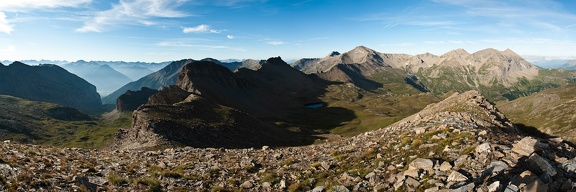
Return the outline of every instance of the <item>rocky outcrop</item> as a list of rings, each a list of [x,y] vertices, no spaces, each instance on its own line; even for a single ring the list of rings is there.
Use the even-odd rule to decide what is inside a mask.
[[[30,66],[19,62],[15,62],[8,66],[0,65],[0,94],[10,95],[30,100],[49,102],[76,108],[84,112],[95,113],[102,111],[102,105],[99,94],[96,91],[96,87],[85,80],[71,73],[56,65],[46,65]]]
[[[255,118],[245,113],[234,109],[219,105],[214,102],[191,93],[187,98],[180,102],[175,104],[169,105],[164,104],[144,105],[139,108],[133,114],[132,129],[120,131],[116,140],[116,145],[112,148],[131,149],[144,149],[165,148],[171,146],[190,146],[202,148],[211,147],[239,148],[258,147],[266,145],[280,146],[291,145],[301,142],[298,135],[292,133],[266,124]],[[164,93],[162,89],[158,95]]]
[[[171,85],[169,86],[162,89],[162,90],[155,94],[151,96],[150,97],[147,103],[148,104],[165,104],[170,105],[183,101],[191,95],[193,93],[182,90],[179,86],[175,85]]]
[[[140,105],[145,104],[148,102],[148,98],[153,95],[157,93],[159,91],[145,87],[144,87],[137,91],[130,91],[130,90],[125,93],[118,98],[116,104],[116,110],[122,112],[129,111],[133,111],[137,109]]]
[[[371,132],[331,142],[299,147],[276,147],[264,146],[257,148],[240,149],[196,148],[189,147],[147,151],[131,150],[94,150],[71,148],[62,149],[16,144],[9,142],[0,142],[0,171],[3,179],[0,189],[36,190],[50,188],[68,191],[85,189],[113,191],[146,190],[164,189],[170,191],[186,190],[199,191],[213,189],[228,190],[239,189],[250,191],[475,191],[573,191],[576,179],[576,158],[575,149],[560,139],[547,139],[523,136],[516,133],[508,121],[498,116],[476,91],[454,95],[442,102],[431,105],[416,118],[411,116],[397,124]],[[208,100],[188,99],[189,101],[202,101],[193,105],[211,105]],[[177,107],[177,105],[165,105],[162,107]],[[141,113],[153,113],[142,109]]]

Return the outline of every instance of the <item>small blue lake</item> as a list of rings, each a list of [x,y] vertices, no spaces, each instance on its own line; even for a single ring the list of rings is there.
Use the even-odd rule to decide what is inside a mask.
[[[324,103],[312,103],[310,104],[306,104],[305,107],[310,109],[314,109],[324,107]]]

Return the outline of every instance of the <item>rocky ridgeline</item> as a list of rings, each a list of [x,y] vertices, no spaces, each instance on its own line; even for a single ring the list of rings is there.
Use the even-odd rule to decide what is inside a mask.
[[[253,191],[370,191],[374,190],[389,191],[570,191],[576,183],[576,161],[574,149],[560,139],[542,139],[522,136],[516,133],[514,127],[495,108],[475,91],[454,95],[440,103],[431,105],[421,112],[389,127],[332,142],[300,147],[272,148],[266,146],[256,149],[194,148],[190,147],[150,151],[126,150],[97,150],[43,147],[5,142],[0,144],[0,190],[13,189],[27,191],[47,189],[61,191],[83,190],[100,191],[124,191],[135,190],[172,191],[183,190],[194,191],[227,189]]]

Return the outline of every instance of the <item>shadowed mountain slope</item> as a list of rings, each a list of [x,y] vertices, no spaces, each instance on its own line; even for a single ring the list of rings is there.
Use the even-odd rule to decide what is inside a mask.
[[[96,91],[96,87],[85,80],[75,75],[56,65],[47,65],[30,66],[19,62],[15,62],[8,66],[0,65],[0,94],[10,95],[30,100],[49,102],[76,108],[85,112],[96,113],[102,111],[102,105],[99,94]]]

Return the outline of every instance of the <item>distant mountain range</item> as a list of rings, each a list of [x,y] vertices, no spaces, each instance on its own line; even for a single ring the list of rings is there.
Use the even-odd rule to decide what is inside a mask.
[[[570,65],[572,64],[576,61],[576,57],[552,57],[538,56],[534,56],[526,55],[528,56],[523,56],[524,58],[533,64],[543,68],[549,69],[553,69],[560,68],[571,70],[576,70],[576,66],[575,68],[574,65]]]
[[[155,89],[160,89],[169,85],[176,83],[181,67],[186,64],[196,61],[192,59],[186,59],[184,60],[176,61],[172,62],[163,68],[155,72],[145,76],[135,81],[129,83],[121,87],[115,91],[106,96],[102,98],[103,104],[116,104],[116,99],[121,95],[128,91],[137,91],[144,87]],[[258,69],[263,61],[251,60],[252,59],[245,60],[241,62],[233,62],[229,63],[221,62],[215,59],[209,58],[204,59],[204,61],[211,61],[226,67],[228,70],[233,71],[239,68]]]
[[[100,95],[105,96],[118,89],[124,85],[130,82],[138,79],[162,68],[170,62],[153,63],[143,62],[106,61],[89,61],[80,60],[73,62],[58,60],[25,60],[20,62],[30,65],[51,64],[56,64],[73,73],[81,77],[96,86]],[[4,63],[12,63],[9,61],[4,61]]]
[[[357,86],[366,88],[377,89],[383,91],[396,89],[394,85],[381,86],[388,83],[405,81],[410,84],[416,89],[423,91],[429,91],[437,95],[452,91],[478,90],[492,100],[509,100],[547,88],[562,85],[556,81],[561,81],[566,77],[547,76],[535,66],[525,60],[517,54],[510,50],[500,51],[493,49],[487,49],[471,54],[462,49],[457,49],[438,56],[429,53],[412,56],[404,54],[390,54],[380,53],[366,47],[361,46],[342,54],[334,52],[323,58],[302,59],[290,64],[295,68],[310,74],[315,74],[327,80],[353,83]],[[533,86],[526,87],[525,83]]]

